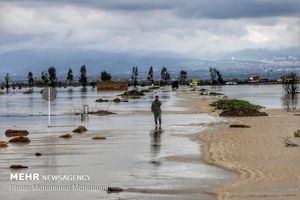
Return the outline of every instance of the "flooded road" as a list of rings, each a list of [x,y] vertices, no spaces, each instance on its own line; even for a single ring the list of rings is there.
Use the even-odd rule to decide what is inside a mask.
[[[220,121],[225,119],[210,116],[206,114],[190,114],[185,107],[178,107],[180,101],[185,100],[179,97],[178,93],[166,88],[155,92],[151,92],[140,99],[131,100],[127,103],[94,103],[97,98],[110,99],[120,93],[111,92],[99,93],[91,88],[84,92],[79,89],[74,89],[71,93],[64,89],[58,90],[58,98],[52,104],[53,113],[52,122],[53,127],[47,129],[47,102],[43,100],[38,92],[30,95],[19,93],[0,96],[1,109],[0,120],[1,140],[7,140],[3,132],[8,128],[27,129],[30,133],[31,144],[19,145],[10,144],[8,148],[0,150],[1,159],[0,168],[0,199],[7,199],[77,199],[214,199],[214,197],[206,193],[207,189],[220,185],[238,176],[217,167],[208,165],[201,160],[201,148],[198,143],[191,140],[191,135],[204,130],[203,124]],[[47,180],[29,181],[10,181],[10,173],[16,173],[8,167],[13,164],[20,164],[28,166],[28,168],[16,172],[36,173],[40,175],[86,175],[91,178],[86,181],[51,181]],[[154,130],[153,116],[149,111],[151,102],[155,94],[161,95],[163,105],[163,130],[160,134]],[[81,123],[79,116],[65,114],[81,108],[85,104],[89,105],[90,110],[108,109],[118,115],[100,116],[90,115],[89,120]],[[24,191],[22,186],[42,185],[46,188],[56,186],[67,186],[77,184],[85,188],[81,190],[61,191],[53,191],[54,187],[49,191]],[[124,192],[110,194],[96,187],[115,186],[125,188]],[[83,134],[74,134],[70,132],[79,125],[85,125],[89,131]],[[58,138],[58,135],[70,133],[74,136],[70,139]],[[91,140],[96,136],[105,136],[107,140]],[[36,152],[42,153],[41,157],[34,156]],[[16,190],[18,186],[21,191]]]

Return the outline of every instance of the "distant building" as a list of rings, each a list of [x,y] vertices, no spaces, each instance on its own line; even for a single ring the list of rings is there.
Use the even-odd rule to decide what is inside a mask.
[[[256,83],[260,82],[260,77],[257,75],[251,75],[249,78],[249,82],[252,83]]]
[[[198,85],[198,79],[194,78],[192,80],[192,86],[194,86],[194,87]]]
[[[128,88],[128,82],[126,81],[101,81],[97,83],[97,90],[103,91],[118,90],[127,90]]]

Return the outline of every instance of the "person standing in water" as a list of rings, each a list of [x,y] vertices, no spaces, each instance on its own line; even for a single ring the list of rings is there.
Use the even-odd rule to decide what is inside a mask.
[[[161,106],[162,104],[160,100],[159,99],[159,95],[158,97],[156,94],[155,99],[152,103],[151,110],[154,115],[155,128],[156,130],[159,126],[159,129],[161,129],[161,112],[162,114]]]

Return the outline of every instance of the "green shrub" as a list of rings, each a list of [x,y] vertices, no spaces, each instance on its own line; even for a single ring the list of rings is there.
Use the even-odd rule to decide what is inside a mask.
[[[295,138],[296,137],[300,137],[300,129],[296,131],[294,133]]]
[[[223,110],[226,111],[246,110],[258,110],[263,108],[265,108],[259,105],[256,105],[252,104],[247,101],[243,100],[231,99],[221,99],[223,100],[219,100],[212,103],[209,105],[214,107],[217,109]]]
[[[130,90],[132,91],[127,91],[120,95],[123,97],[136,99],[141,97],[145,95],[144,92],[135,90]]]

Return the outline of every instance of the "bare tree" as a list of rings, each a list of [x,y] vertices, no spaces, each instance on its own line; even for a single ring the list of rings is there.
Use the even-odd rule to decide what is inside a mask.
[[[299,78],[296,73],[292,72],[288,74],[283,77],[284,82],[283,87],[284,91],[285,89],[286,94],[294,96],[299,92],[299,88],[298,83]]]

